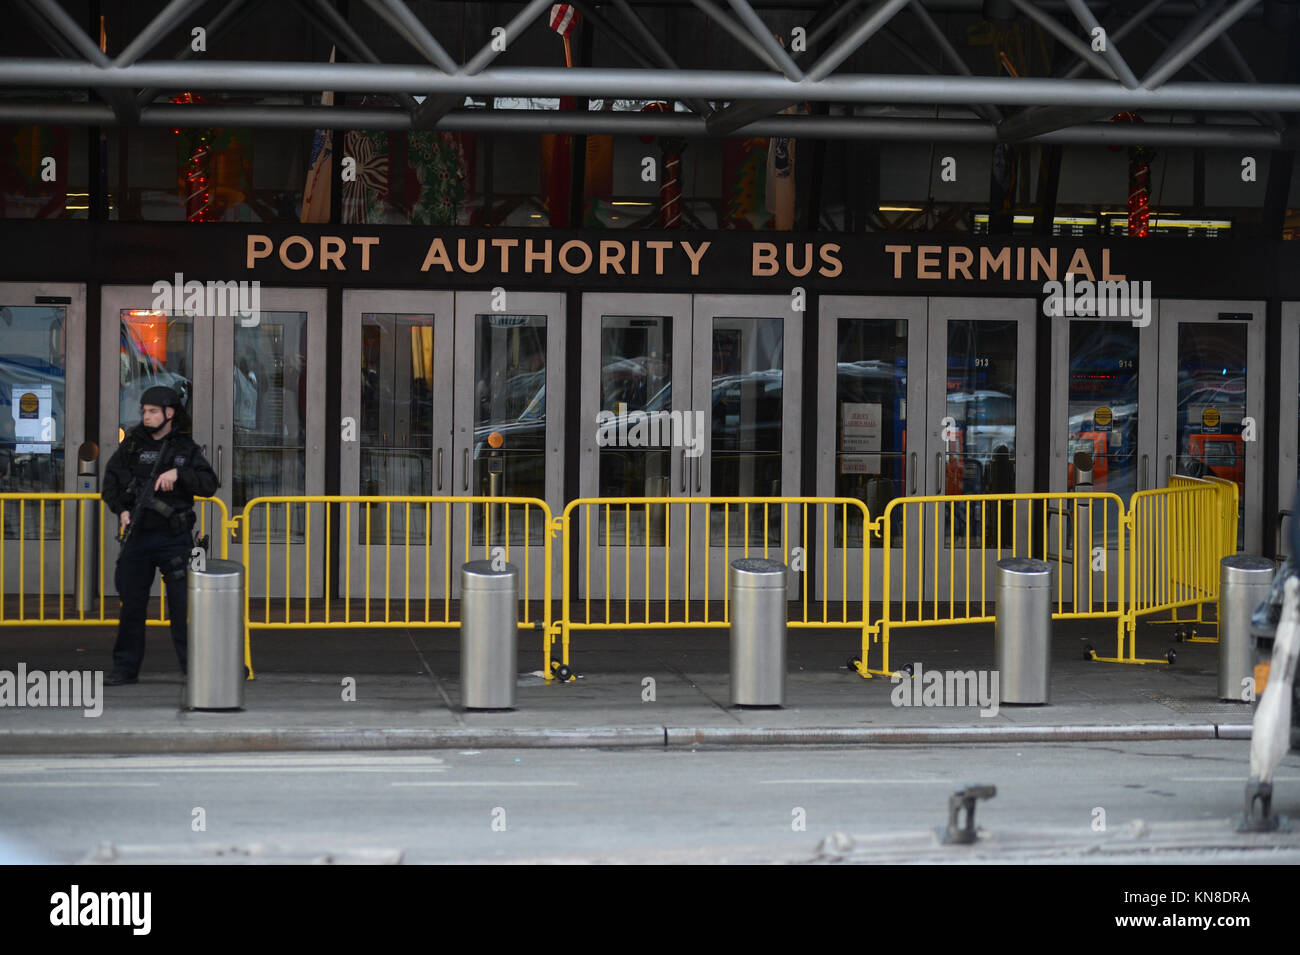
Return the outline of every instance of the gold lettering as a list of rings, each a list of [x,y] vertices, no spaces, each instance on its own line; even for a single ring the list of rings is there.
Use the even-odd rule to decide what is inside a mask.
[[[457,243],[458,251],[458,263],[461,270],[468,273],[475,273],[481,270],[485,264],[486,258],[486,245],[483,239],[476,240],[476,259],[472,265],[467,260],[467,243],[465,239],[458,239]]]
[[[755,242],[752,246],[752,276],[757,277],[775,276],[779,271],[779,264],[777,260],[777,249],[775,244],[766,242]]]
[[[698,251],[693,248],[690,242],[682,241],[682,247],[691,262],[691,276],[698,276],[700,263],[704,254],[712,243],[707,240],[701,244]]]
[[[509,272],[509,249],[518,245],[518,239],[492,239],[491,244],[502,251],[500,258],[501,264],[500,269],[503,274]]]
[[[279,253],[280,260],[288,269],[299,270],[306,268],[313,260],[315,252],[313,247],[305,237],[299,236],[291,236],[281,243]],[[289,249],[294,246],[301,246],[305,252],[305,257],[297,262],[291,261],[288,254]]]
[[[599,245],[599,270],[602,275],[610,271],[620,275],[626,274],[621,263],[626,254],[626,250],[620,241],[612,240],[600,240]]]
[[[918,245],[917,250],[917,277],[923,279],[938,279],[942,277],[939,271],[939,256],[943,248],[939,246]]]
[[[1024,281],[1024,265],[1025,267],[1024,254],[1025,250],[1023,246],[1016,247],[1016,281]]]
[[[787,269],[794,277],[804,277],[812,270],[813,262],[812,243],[804,243],[804,261],[802,265],[796,266],[794,260],[795,244],[787,242],[785,246],[785,256]]]
[[[589,269],[592,263],[593,255],[591,248],[582,240],[570,240],[561,246],[559,252],[559,261],[562,268],[571,274],[579,274]],[[575,248],[580,249],[583,255],[581,266],[575,267],[570,264],[568,257],[569,250]]]
[[[837,277],[842,273],[843,269],[842,263],[835,254],[841,247],[833,242],[822,245],[819,251],[820,256],[825,265],[819,269],[819,274],[825,277]]]
[[[666,241],[647,241],[646,244],[648,248],[655,250],[655,275],[663,275],[663,252],[672,247],[673,243]]]
[[[429,270],[434,265],[440,265],[449,273],[453,271],[453,267],[442,239],[436,237],[430,244],[420,271],[424,272]]]
[[[885,245],[885,251],[894,255],[894,267],[893,276],[896,280],[902,277],[902,255],[910,252],[912,247],[909,245]]]
[[[1103,280],[1110,281],[1124,281],[1126,278],[1126,273],[1113,274],[1110,270],[1110,249],[1103,249],[1102,256],[1102,262]]]
[[[327,270],[332,265],[340,271],[347,270],[342,260],[347,245],[342,238],[335,236],[321,236],[320,269]]]
[[[274,245],[270,237],[262,234],[248,234],[246,244],[246,268],[252,269],[256,260],[268,257],[273,252]]]
[[[370,271],[370,252],[371,248],[378,245],[380,240],[378,236],[370,236],[366,237],[354,237],[352,241],[356,245],[360,245],[362,252],[361,271]]]
[[[1053,247],[1048,250],[1049,256],[1045,257],[1041,251],[1035,248],[1030,250],[1030,277],[1032,281],[1042,277],[1055,282],[1057,275],[1057,249]]]
[[[1067,269],[1067,273],[1084,274],[1089,282],[1095,281],[1095,276],[1090,264],[1085,250],[1081,248],[1076,248]]]
[[[1011,258],[1011,251],[1010,247],[1003,248],[995,257],[988,247],[980,247],[980,281],[986,280],[990,266],[1003,271],[1002,279],[1006,280],[1010,278]]]
[[[526,273],[532,273],[534,262],[542,261],[544,274],[550,274],[552,270],[552,239],[544,239],[542,252],[534,252],[534,240],[528,239],[525,244],[524,258],[525,262],[525,269]]]
[[[956,278],[956,273],[960,271],[966,280],[972,280],[970,267],[974,259],[973,254],[969,248],[964,246],[950,246],[948,250],[948,277],[950,281]]]

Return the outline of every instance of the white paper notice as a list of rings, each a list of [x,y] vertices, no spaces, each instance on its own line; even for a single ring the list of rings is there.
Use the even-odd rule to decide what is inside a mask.
[[[842,424],[841,451],[847,453],[841,459],[841,473],[880,473],[882,405],[878,403],[853,403],[845,402],[842,406]],[[873,454],[853,454],[854,462],[848,461],[848,452],[877,452]]]

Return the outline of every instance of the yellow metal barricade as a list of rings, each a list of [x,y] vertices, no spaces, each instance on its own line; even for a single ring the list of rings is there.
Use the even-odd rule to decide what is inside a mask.
[[[108,566],[109,542],[116,537],[118,522],[98,493],[36,493],[0,492],[0,595],[0,625],[52,626],[116,624],[119,605],[116,597],[107,597],[112,568]],[[227,557],[229,532],[233,528],[221,499],[196,498],[199,533],[212,533],[212,545],[222,558]],[[158,614],[147,621],[151,625],[166,624],[165,599],[161,599]]]
[[[1195,478],[1175,477],[1168,488],[1135,492],[1128,516],[1130,568],[1130,597],[1125,617],[1126,646],[1122,638],[1115,657],[1094,659],[1127,663],[1161,663],[1167,660],[1139,658],[1136,653],[1136,618],[1157,612],[1192,606],[1198,606],[1218,599],[1220,558],[1235,549],[1235,484],[1227,492],[1217,483]],[[1231,502],[1233,514],[1229,520],[1220,510]]]
[[[247,502],[239,519],[243,562],[246,572],[245,651],[251,671],[251,629],[397,628],[458,628],[459,565],[475,559],[520,563],[520,629],[541,630],[547,661],[551,643],[552,515],[546,502],[532,498],[498,497],[320,495],[260,497]]]
[[[882,603],[878,627],[882,658],[879,670],[890,673],[889,644],[891,630],[911,627],[995,622],[996,562],[1004,557],[1033,557],[1047,562],[1053,578],[1053,619],[1115,619],[1118,634],[1122,634],[1126,586],[1124,504],[1114,493],[1043,493],[905,497],[892,500],[878,523],[879,539],[884,543]]]
[[[865,651],[869,639],[868,588],[870,549],[863,546],[872,524],[865,504],[855,497],[622,497],[577,499],[568,504],[560,521],[563,538],[562,570],[561,660],[570,665],[570,637],[574,630],[619,630],[729,627],[730,561],[743,557],[779,558],[792,572],[788,627],[860,630]]]

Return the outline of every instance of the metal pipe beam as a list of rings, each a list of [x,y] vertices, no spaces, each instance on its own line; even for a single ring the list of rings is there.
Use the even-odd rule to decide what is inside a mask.
[[[497,68],[475,76],[450,76],[423,65],[345,63],[341,64],[147,61],[121,69],[106,69],[62,59],[0,59],[0,87],[82,90],[88,87],[140,88],[150,86],[228,91],[315,91],[321,89],[361,93],[421,91],[485,97],[514,95],[684,99],[699,95],[711,98],[937,105],[997,102],[1009,105],[1075,105],[1119,110],[1294,111],[1300,108],[1300,85],[1257,84],[1167,83],[1160,88],[1128,90],[1116,83],[1094,79],[1076,80],[1030,77],[964,77],[872,74],[839,74],[822,80],[793,83],[780,76],[753,71],[671,70],[629,70],[617,68]]]
[[[344,107],[170,105],[160,103],[143,111],[139,125],[158,127],[247,127],[293,129],[341,128],[401,131],[417,128],[405,110]],[[676,136],[691,138],[710,138],[704,119],[691,115],[594,112],[457,110],[442,118],[437,129],[483,132],[558,133]],[[974,120],[831,116],[777,116],[742,127],[741,135],[808,138],[993,143],[999,138],[993,124]],[[1281,132],[1256,126],[1225,125],[1092,123],[1061,129],[1030,138],[1027,142],[1047,144],[1086,143],[1120,145],[1287,148],[1300,146],[1300,131]],[[72,125],[114,125],[113,109],[99,103],[0,103],[0,122]]]
[[[401,0],[364,0],[367,6],[372,10],[431,64],[447,73],[453,74],[460,71],[460,67],[422,23]]]
[[[111,61],[67,13],[60,4],[51,0],[27,0],[27,7],[37,18],[42,18],[49,28],[68,42],[74,50],[102,72],[111,66]],[[95,84],[91,87],[112,105],[120,123],[128,125],[138,119],[138,110],[132,93],[104,85]]]
[[[345,51],[351,58],[371,64],[380,64],[379,58],[334,7],[329,0],[315,0],[314,6],[320,24],[329,38]],[[419,106],[409,91],[388,91],[408,111],[414,112]],[[305,1],[299,6],[306,11]],[[321,89],[333,89],[328,86],[322,86]]]
[[[780,71],[779,63],[772,58],[764,47],[747,31],[734,22],[723,10],[710,0],[692,0],[693,4],[703,13],[771,69]]]
[[[942,75],[938,68],[929,62],[910,44],[889,27],[885,27],[879,34],[900,53],[926,73],[932,75]],[[1000,113],[993,107],[982,104],[971,104],[971,109],[986,121],[996,123],[1001,119]]]
[[[154,48],[161,39],[184,19],[203,4],[206,0],[172,0],[169,4],[135,37],[113,62],[114,66],[119,68],[129,65]]]
[[[1222,83],[1227,81],[1222,75],[1197,60],[1193,60],[1188,64],[1188,68],[1211,82]],[[1273,126],[1279,129],[1285,128],[1284,121],[1279,126],[1280,116],[1276,113],[1267,113],[1256,111],[1250,111],[1250,115],[1263,126]],[[1159,42],[1168,48],[1171,42],[1170,37],[1153,24],[1143,24],[1144,29]]]
[[[1162,5],[1167,7],[1167,0],[1151,0],[1113,31],[1107,31],[1108,40],[1117,42],[1123,39],[1160,8],[1163,12]],[[1066,79],[1075,78],[1085,70],[1090,63],[1081,58],[1062,77]]]
[[[808,78],[815,82],[820,81],[828,76],[849,57],[866,43],[870,38],[896,15],[910,0],[882,0],[870,10],[846,33],[839,38],[829,51],[823,54],[809,72]]]
[[[677,69],[678,65],[638,15],[625,0],[613,0],[614,4],[622,13],[640,42],[644,44],[662,68]],[[693,98],[686,103],[697,115],[706,115],[711,111],[709,106],[703,99]]]
[[[727,0],[738,17],[775,63],[786,78],[798,82],[804,78],[804,73],[795,63],[746,0]]]
[[[208,23],[205,30],[210,41],[221,36],[253,9],[254,0],[231,0]],[[159,92],[155,87],[141,91],[136,97],[137,108],[142,108],[150,103]],[[195,52],[190,44],[185,43],[173,59],[177,61],[187,60],[193,57]]]
[[[1211,0],[1207,3],[1196,1],[1197,8],[1187,21],[1183,23],[1175,38],[1167,44],[1149,67],[1147,73],[1164,66],[1177,51],[1181,49],[1209,24],[1213,17],[1223,10],[1230,0]]]
[[[954,69],[964,76],[973,76],[972,72],[962,56],[951,43],[920,0],[912,0],[911,5],[912,11]],[[1002,118],[1000,110],[994,105],[984,105],[977,108],[985,118],[994,123],[1000,122]]]
[[[1071,8],[1084,30],[1090,37],[1098,30],[1102,30],[1103,46],[1102,55],[1110,65],[1115,74],[1123,85],[1130,89],[1136,88],[1140,84],[1119,51],[1117,38],[1108,37],[1091,11],[1082,0],[1067,0]]]
[[[1161,67],[1150,72],[1142,81],[1142,86],[1148,89],[1157,88],[1176,75],[1179,70],[1196,56],[1207,46],[1228,29],[1250,9],[1260,3],[1260,0],[1238,0],[1218,17],[1186,46],[1175,54]]]
[[[1097,72],[1109,79],[1118,79],[1108,61],[1092,51],[1091,47],[1052,16],[1027,0],[1009,0],[1015,7],[1070,49]]]
[[[550,0],[530,0],[526,7],[522,10],[505,25],[503,34],[506,47],[532,24],[537,17],[551,6]],[[463,75],[474,76],[486,68],[503,50],[494,49],[493,42],[489,41],[468,62],[462,71]]]

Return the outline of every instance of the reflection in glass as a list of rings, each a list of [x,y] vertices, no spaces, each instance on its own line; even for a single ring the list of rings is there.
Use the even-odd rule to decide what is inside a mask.
[[[360,494],[382,496],[424,496],[434,494],[432,466],[433,430],[433,404],[437,384],[434,375],[435,332],[433,315],[366,313],[362,315],[360,447]],[[386,526],[391,528],[394,540],[406,540],[405,508],[392,509],[388,526],[375,509],[370,530],[372,545],[386,543]],[[411,539],[423,541],[425,508],[411,508]],[[357,543],[365,543],[364,517],[357,527]]]
[[[946,393],[945,415],[952,419],[942,438],[944,450],[944,488],[947,495],[1002,494],[1015,492],[1017,325],[1014,321],[949,321],[948,330]],[[968,526],[966,507],[954,507],[946,510],[945,520],[954,522],[952,527],[945,526],[945,547],[952,542],[952,534],[974,541],[989,533],[989,546],[996,546],[997,522],[990,520],[988,529],[983,527],[979,511],[971,507]],[[1013,533],[1012,510],[1001,507],[1003,540]]]
[[[1112,322],[1072,322],[1070,326],[1068,399],[1069,453],[1067,457],[1067,488],[1074,490],[1077,478],[1074,461],[1075,454],[1082,451],[1093,456],[1092,490],[1117,493],[1126,502],[1137,489],[1138,383],[1139,329],[1130,323]]]
[[[1238,548],[1244,543],[1245,475],[1244,443],[1241,435],[1247,395],[1246,350],[1248,326],[1240,323],[1223,324],[1178,323],[1178,392],[1176,473],[1195,476],[1212,474],[1238,484]]]
[[[613,424],[605,424],[609,436],[632,433],[645,416],[671,411],[672,320],[668,317],[601,316],[600,410],[613,416]],[[601,497],[661,497],[671,495],[671,448],[667,436],[661,434],[659,446],[620,446],[617,441],[599,446],[599,493]],[[611,539],[635,545],[663,545],[666,536],[663,507],[610,508]],[[599,509],[603,535],[604,508]]]
[[[906,448],[907,322],[878,319],[841,319],[837,324],[836,420],[835,495],[863,500],[873,518],[882,515],[891,499],[906,494]],[[850,545],[861,545],[861,520],[852,520]],[[836,509],[836,542],[842,546],[843,510]]]
[[[764,497],[781,495],[783,399],[784,322],[778,318],[715,317],[713,326],[712,351],[710,486],[707,492],[714,496]],[[732,545],[745,542],[744,518],[736,519],[739,512],[731,508],[730,537]],[[712,515],[712,540],[720,546],[726,520],[720,512]],[[750,544],[761,544],[764,536],[761,521],[751,521],[748,536]],[[780,528],[769,527],[769,542],[780,540]]]
[[[306,443],[307,333],[306,312],[260,312],[258,323],[246,326],[241,322],[234,325],[232,506],[238,511],[252,498],[305,494]],[[264,540],[267,518],[272,540],[285,541],[285,514],[283,508],[255,508],[250,533],[250,541]],[[303,519],[307,508],[293,508],[289,541],[300,542],[304,539]]]
[[[0,401],[5,409],[0,416],[0,492],[60,492],[63,488],[66,417],[65,332],[66,308],[47,306],[0,306]],[[40,508],[27,505],[22,516],[15,502],[4,507],[4,538],[17,539],[21,523],[27,539],[40,537]],[[45,505],[45,534],[58,534],[58,507]]]
[[[124,433],[140,423],[140,399],[144,391],[156,385],[168,386],[179,394],[191,421],[194,417],[193,398],[193,319],[189,315],[139,309],[121,310],[119,418],[119,427]]]
[[[474,440],[471,491],[472,495],[546,498],[545,476],[547,320],[545,315],[491,313],[474,316]],[[474,544],[485,542],[485,520],[493,520],[492,543],[504,541],[503,508],[472,508]],[[542,543],[542,514],[533,507],[528,535],[529,544]],[[522,543],[526,537],[522,521],[516,520],[509,529],[511,543]]]

